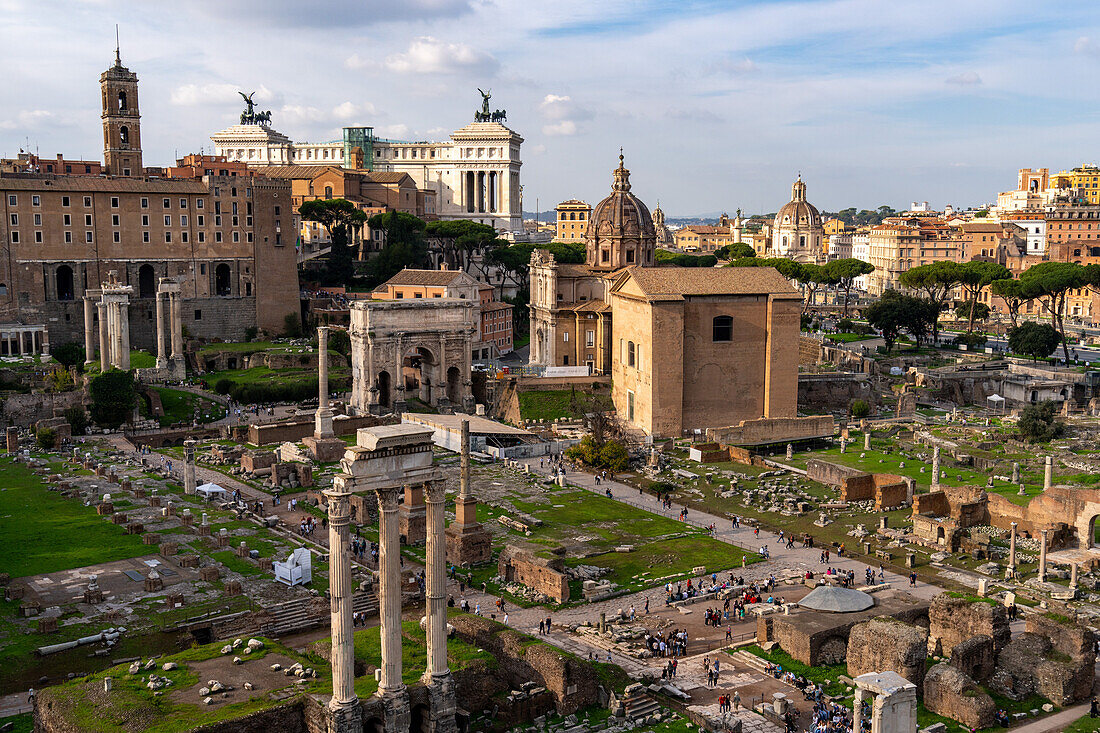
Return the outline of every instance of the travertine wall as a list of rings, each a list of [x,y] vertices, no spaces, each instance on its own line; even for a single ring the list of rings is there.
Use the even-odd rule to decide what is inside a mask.
[[[943,592],[934,598],[929,609],[930,634],[930,652],[936,655],[944,655],[957,645],[970,638],[979,635],[987,635],[993,639],[994,649],[998,652],[1008,641],[1011,635],[1006,611],[1003,605],[984,602],[974,602],[967,598],[953,597]]]
[[[761,418],[742,421],[735,425],[706,429],[707,439],[725,445],[757,445],[834,435],[835,424],[832,416]]]
[[[915,625],[911,625],[889,617],[883,617],[855,625],[850,632],[847,647],[847,659],[848,675],[853,678],[866,673],[889,671],[895,672],[916,685],[919,691],[923,684],[927,654],[928,630]]]

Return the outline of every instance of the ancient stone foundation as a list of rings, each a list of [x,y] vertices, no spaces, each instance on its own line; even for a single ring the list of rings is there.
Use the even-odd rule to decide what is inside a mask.
[[[919,691],[923,682],[927,652],[928,630],[887,617],[881,617],[853,626],[850,632],[847,649],[847,664],[849,676],[854,677],[873,672],[892,671],[914,684]]]

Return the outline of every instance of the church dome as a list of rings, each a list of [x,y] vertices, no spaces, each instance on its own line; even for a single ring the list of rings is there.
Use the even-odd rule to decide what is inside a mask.
[[[792,199],[780,209],[774,220],[775,227],[789,226],[800,227],[817,227],[821,226],[820,212],[806,200],[806,187],[800,176],[792,186]]]
[[[631,265],[652,265],[656,235],[653,219],[647,206],[631,192],[628,169],[624,168],[624,156],[619,154],[620,165],[615,170],[611,194],[598,203],[592,210],[586,234],[587,263],[594,267],[609,267],[614,268]]]

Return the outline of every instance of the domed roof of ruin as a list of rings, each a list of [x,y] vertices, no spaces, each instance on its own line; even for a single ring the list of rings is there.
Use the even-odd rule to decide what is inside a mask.
[[[822,585],[815,588],[797,604],[801,607],[821,611],[840,613],[848,613],[862,611],[872,607],[874,603],[872,596],[859,590],[826,585]]]

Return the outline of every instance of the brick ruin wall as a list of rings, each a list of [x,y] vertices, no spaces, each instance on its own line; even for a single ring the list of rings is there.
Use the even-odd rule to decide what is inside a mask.
[[[738,425],[718,428],[707,428],[706,433],[706,441],[729,445],[754,445],[783,442],[832,435],[835,427],[832,415],[788,418],[763,418],[741,421]]]

